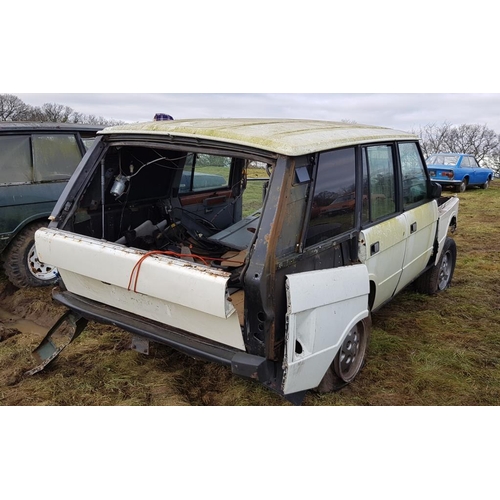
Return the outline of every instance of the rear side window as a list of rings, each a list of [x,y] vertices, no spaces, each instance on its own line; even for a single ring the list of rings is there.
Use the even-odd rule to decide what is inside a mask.
[[[469,157],[470,166],[473,168],[480,168],[475,158],[471,157]]]
[[[396,212],[396,205],[395,176],[392,146],[386,145],[369,147],[364,150],[363,159],[364,182],[363,205],[363,222],[373,222],[388,217]]]
[[[91,149],[96,139],[97,138],[90,138],[82,137],[82,140],[86,149],[87,150]]]
[[[470,157],[463,157],[460,166],[462,168],[467,168],[471,167]]]
[[[350,148],[322,154],[320,155],[311,211],[311,216],[307,233],[306,246],[312,246],[353,229],[355,224],[355,148]]]
[[[82,155],[78,146],[76,138],[73,134],[63,135],[38,134],[33,136],[34,182],[42,182],[63,180],[67,180],[71,177],[82,158]]]
[[[420,156],[416,143],[403,143],[398,145],[399,149],[400,157],[403,181],[403,200],[405,209],[409,206],[427,199],[427,177],[425,172],[425,168]]]
[[[189,154],[187,158],[182,177],[179,192],[181,194],[193,193],[228,188],[232,163],[232,158],[220,156],[204,154]]]
[[[0,138],[0,184],[21,183],[28,183],[32,181],[32,166],[31,159],[30,136],[4,136]]]

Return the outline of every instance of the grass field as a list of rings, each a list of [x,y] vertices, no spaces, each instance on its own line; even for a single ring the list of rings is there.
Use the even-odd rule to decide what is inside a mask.
[[[322,396],[310,393],[304,403],[309,406],[373,405],[378,406],[496,406],[500,401],[500,226],[498,222],[500,211],[500,183],[496,182],[489,191],[472,190],[460,195],[461,203],[458,232],[455,236],[458,248],[458,261],[452,289],[436,297],[421,296],[408,289],[373,317],[374,326],[366,367],[354,383],[338,393]],[[49,290],[15,291],[9,287],[4,276],[0,274],[0,307],[5,311],[0,316],[0,334],[4,340],[0,342],[0,405],[195,405],[232,406],[289,405],[286,401],[256,384],[233,376],[229,369],[214,364],[193,360],[161,345],[153,345],[150,357],[128,350],[129,336],[117,329],[92,324],[45,372],[27,379],[22,374],[33,366],[31,351],[44,334],[26,326],[19,331],[8,327],[17,319],[24,318],[48,327],[62,310],[51,303]]]

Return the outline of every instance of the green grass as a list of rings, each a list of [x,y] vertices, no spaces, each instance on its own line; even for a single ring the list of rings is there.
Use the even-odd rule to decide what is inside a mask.
[[[452,288],[436,297],[422,296],[408,289],[373,316],[373,330],[366,366],[354,383],[337,393],[321,396],[310,393],[304,403],[309,406],[462,406],[497,406],[500,399],[500,228],[498,221],[500,210],[500,183],[494,183],[489,191],[472,190],[460,195],[461,205],[457,235],[458,261]],[[23,373],[33,365],[31,350],[40,339],[30,334],[20,334],[0,343],[0,405],[167,405],[172,406],[193,405],[278,406],[289,405],[286,401],[255,383],[233,376],[228,368],[211,363],[194,360],[164,346],[154,344],[149,358],[128,349],[129,336],[118,329],[93,325],[43,373],[31,378],[24,378]],[[28,311],[30,320],[43,317],[48,324],[50,315],[40,314],[41,303],[51,308],[50,291],[33,290],[8,294],[5,277],[0,274],[0,292],[4,290],[0,307]],[[262,194],[256,190],[252,196],[256,205]]]
[[[248,169],[248,179],[247,186],[243,198],[243,217],[247,216],[262,208],[263,202],[263,191],[265,183],[268,178],[267,172],[263,169],[254,169]]]

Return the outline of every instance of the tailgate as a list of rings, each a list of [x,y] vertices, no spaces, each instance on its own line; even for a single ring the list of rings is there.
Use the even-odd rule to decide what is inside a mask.
[[[457,221],[458,217],[459,207],[460,201],[458,197],[450,198],[438,207],[439,227],[439,239],[440,243],[445,239],[451,224],[453,220]]]
[[[150,256],[143,261],[137,274],[137,265],[147,252],[54,229],[41,229],[36,234],[37,251],[41,260],[57,267],[66,287],[70,292],[197,335],[244,350],[244,346],[239,319],[235,309],[229,300],[228,289],[229,273],[163,255]]]
[[[439,260],[442,248],[450,230],[450,225],[454,224],[457,225],[459,208],[460,201],[458,197],[452,197],[438,207],[438,213],[439,220],[438,233],[439,251],[436,262]]]

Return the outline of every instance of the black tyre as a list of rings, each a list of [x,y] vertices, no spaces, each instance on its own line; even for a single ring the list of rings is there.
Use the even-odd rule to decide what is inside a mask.
[[[43,227],[47,227],[47,223],[43,222],[35,222],[22,230],[11,243],[6,253],[4,260],[4,267],[6,275],[13,284],[19,288],[51,286],[57,282],[58,276],[57,271],[54,267],[46,265],[39,260],[36,250],[35,243],[35,234],[37,230]]]
[[[363,368],[366,360],[366,355],[371,334],[372,324],[371,316],[357,324],[349,333],[342,345],[340,350],[319,386],[314,390],[321,394],[331,393],[344,387],[352,382]]]
[[[463,193],[467,190],[468,184],[468,180],[466,179],[464,180],[463,180],[461,184],[456,188],[456,192],[459,193]]]
[[[479,187],[482,187],[480,188],[484,190],[488,189],[490,185],[491,179],[488,179],[484,184]]]
[[[449,288],[451,285],[456,264],[457,252],[455,241],[451,238],[447,238],[439,261],[437,265],[430,269],[420,277],[415,282],[417,292],[429,295],[435,295]]]

